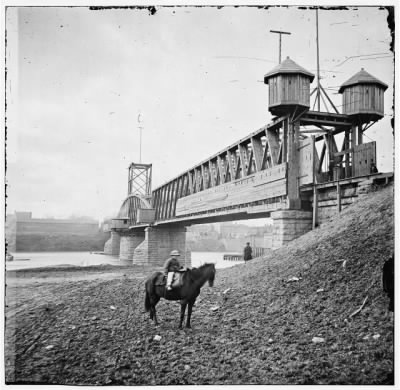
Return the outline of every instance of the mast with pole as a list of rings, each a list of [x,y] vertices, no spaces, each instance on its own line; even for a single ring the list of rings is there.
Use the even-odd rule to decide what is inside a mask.
[[[142,132],[143,126],[141,126],[141,121],[140,119],[141,113],[139,113],[138,117],[137,121],[138,120],[139,125],[138,127],[140,131],[140,135],[139,150],[139,161],[141,164],[142,148]]]
[[[316,37],[317,57],[317,103],[318,111],[320,111],[320,96],[321,90],[320,81],[320,77],[319,58],[319,35],[318,16],[318,8],[316,8]]]
[[[279,34],[279,65],[281,62],[281,48],[282,34],[291,35],[291,33],[289,32],[274,30],[270,30],[270,32]]]

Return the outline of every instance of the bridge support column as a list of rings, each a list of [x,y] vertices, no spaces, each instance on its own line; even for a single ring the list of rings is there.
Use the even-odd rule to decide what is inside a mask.
[[[288,176],[287,181],[288,203],[290,209],[301,209],[301,203],[299,187],[299,136],[300,124],[299,120],[294,122],[289,122],[288,129],[289,127],[288,136]]]
[[[105,243],[104,250],[104,254],[118,256],[120,252],[120,234],[114,231],[111,231],[111,236],[109,240]]]
[[[175,249],[179,251],[181,255],[179,260],[183,266],[191,266],[191,254],[186,245],[186,228],[182,227],[149,227],[145,229],[145,240],[135,249],[133,259],[133,264],[148,265],[156,267],[162,267],[165,261],[169,256],[171,251]]]
[[[120,260],[133,260],[134,256],[135,249],[144,241],[145,235],[144,231],[138,231],[140,232],[135,231],[134,233],[121,234],[120,247],[120,251],[119,256]]]
[[[312,229],[312,211],[290,210],[283,210],[279,211],[275,211],[270,214],[273,221],[272,249],[276,249],[281,247],[293,240],[306,233]]]

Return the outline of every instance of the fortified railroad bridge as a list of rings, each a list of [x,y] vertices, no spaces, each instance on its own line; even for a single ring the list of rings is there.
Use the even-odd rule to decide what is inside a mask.
[[[129,168],[128,194],[111,226],[111,237],[105,247],[105,253],[119,255],[120,259],[131,260],[136,264],[162,265],[172,249],[179,249],[186,264],[190,266],[190,252],[186,247],[185,237],[186,227],[194,224],[271,217],[274,225],[273,248],[277,248],[310,230],[333,213],[350,204],[364,188],[375,180],[389,180],[394,174],[379,174],[376,169],[376,142],[363,143],[363,132],[383,117],[383,98],[387,85],[372,76],[363,69],[344,83],[339,90],[343,97],[343,114],[338,111],[322,88],[315,88],[310,94],[310,85],[315,76],[288,58],[264,76],[264,82],[269,85],[269,110],[275,117],[269,124],[255,131],[152,191],[151,186],[152,164],[131,164]],[[318,99],[324,96],[335,112],[330,112],[325,101],[326,112],[310,110],[310,99],[315,94]]]

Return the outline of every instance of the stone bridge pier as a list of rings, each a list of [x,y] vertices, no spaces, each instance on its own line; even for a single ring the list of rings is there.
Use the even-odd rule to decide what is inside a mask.
[[[144,240],[135,248],[133,255],[133,264],[148,265],[156,267],[162,266],[172,250],[177,250],[181,253],[180,260],[181,264],[185,266],[191,266],[191,254],[186,245],[186,227],[158,226],[146,227]]]
[[[132,260],[132,264],[137,265],[150,265],[156,268],[162,266],[172,250],[177,250],[181,253],[180,260],[181,264],[185,266],[191,266],[191,253],[186,244],[186,227],[158,226],[150,226],[143,230],[135,229],[128,232],[111,232],[111,237],[107,242],[104,249],[105,254],[119,256],[119,260]]]
[[[272,249],[277,249],[287,244],[291,241],[312,230],[312,211],[294,210],[279,210],[271,213],[271,217],[273,222]]]

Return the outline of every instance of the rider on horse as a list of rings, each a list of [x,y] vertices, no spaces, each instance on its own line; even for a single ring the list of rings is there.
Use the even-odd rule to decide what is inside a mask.
[[[171,286],[172,284],[174,272],[178,271],[182,268],[177,257],[181,256],[180,255],[179,251],[175,250],[173,250],[170,254],[171,257],[167,259],[164,265],[164,269],[165,273],[167,276],[167,290],[171,290],[172,288]]]

